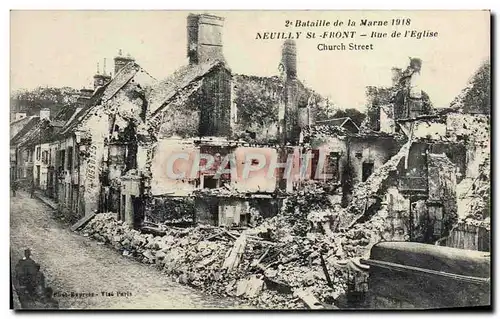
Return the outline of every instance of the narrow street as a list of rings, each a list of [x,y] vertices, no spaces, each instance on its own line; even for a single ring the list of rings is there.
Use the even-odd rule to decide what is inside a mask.
[[[176,283],[156,269],[123,256],[116,251],[97,242],[72,232],[51,217],[51,209],[37,199],[31,198],[26,192],[19,192],[11,201],[11,267],[22,257],[24,248],[31,248],[32,258],[41,265],[41,271],[45,274],[48,286],[52,287],[55,293],[79,293],[92,294],[96,296],[78,298],[56,296],[61,309],[77,308],[82,309],[150,309],[249,308],[236,300],[206,295],[198,291]]]

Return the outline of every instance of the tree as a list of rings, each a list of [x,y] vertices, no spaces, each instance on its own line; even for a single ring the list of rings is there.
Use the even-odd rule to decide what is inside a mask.
[[[236,91],[236,97],[234,102],[238,107],[238,118],[245,127],[255,123],[263,126],[271,122],[277,122],[278,118],[278,105],[279,101],[278,97],[271,94],[270,93],[269,87],[272,87],[273,83],[266,84],[262,83],[264,81],[258,81],[251,78],[242,78],[239,82]],[[273,82],[270,79],[269,82]]]
[[[327,120],[333,118],[334,115],[336,111],[335,105],[328,100],[329,99],[323,99],[317,106],[315,119],[316,121],[320,121]]]
[[[25,112],[29,115],[37,115],[42,108],[49,108],[53,114],[57,113],[61,106],[69,105],[76,102],[79,91],[69,87],[56,88],[50,87],[39,87],[31,90],[20,90],[12,92],[10,100],[11,104],[11,112]]]
[[[491,104],[490,89],[491,91],[491,66],[490,61],[485,61],[472,77],[469,82],[466,88],[462,90],[461,94],[454,99],[451,106],[459,106],[463,107],[464,112],[490,114]]]

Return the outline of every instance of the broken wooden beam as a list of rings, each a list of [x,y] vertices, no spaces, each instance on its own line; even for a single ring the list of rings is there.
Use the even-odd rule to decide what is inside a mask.
[[[325,309],[325,308],[321,302],[315,297],[310,293],[304,290],[300,289],[295,289],[294,294],[300,298],[306,305],[308,308],[314,310]]]
[[[78,221],[70,227],[71,232],[72,231],[76,231],[82,228],[91,220],[97,215],[95,214],[97,213],[93,212],[88,215],[85,216]]]
[[[224,269],[228,269],[228,271],[232,271],[237,268],[240,262],[246,246],[246,234],[247,233],[243,232],[240,237],[236,240],[232,248],[228,257],[226,258],[222,267]]]
[[[157,236],[163,236],[167,233],[164,230],[158,227],[148,226],[144,226],[142,227],[141,228],[141,232],[147,234],[151,234]]]
[[[207,241],[215,238],[225,233],[223,232],[225,231],[220,231],[222,232],[219,232],[215,234],[213,234],[203,239],[203,241]]]
[[[320,252],[320,259],[321,263],[325,276],[326,279],[329,287],[333,288],[333,283],[329,274],[328,269],[326,263],[322,254]]]
[[[252,262],[251,267],[255,267],[259,265],[264,258],[266,257],[270,250],[270,248],[268,248],[259,259],[254,262]]]

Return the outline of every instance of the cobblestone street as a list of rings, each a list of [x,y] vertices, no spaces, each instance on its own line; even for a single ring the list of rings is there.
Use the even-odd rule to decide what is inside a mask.
[[[23,192],[19,192],[11,201],[11,260],[12,268],[22,256],[24,248],[31,248],[32,258],[41,265],[41,270],[47,278],[47,285],[53,287],[55,294],[74,293],[94,294],[96,296],[79,298],[56,296],[61,309],[77,308],[82,309],[180,309],[211,308],[246,308],[236,300],[226,298],[222,299],[207,295],[173,281],[154,267],[148,266],[122,256],[114,250],[88,238],[79,235],[65,228],[51,216],[52,210],[40,201]]]

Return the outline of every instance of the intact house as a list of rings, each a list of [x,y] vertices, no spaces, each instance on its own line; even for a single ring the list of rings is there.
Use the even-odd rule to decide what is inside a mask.
[[[68,105],[63,107],[55,116],[51,117],[49,109],[42,109],[39,116],[32,116],[28,122],[11,140],[11,178],[27,186],[35,185],[33,186],[42,191],[47,195],[52,197],[54,193],[56,176],[54,169],[56,152],[57,148],[54,148],[54,139],[66,121],[72,116],[75,111],[76,105]]]
[[[30,132],[36,127],[40,125],[40,116],[33,116],[35,117],[30,117],[26,124],[10,139],[10,149],[11,179],[15,179],[24,184],[31,182],[33,178],[33,166],[34,144],[28,142],[26,136]]]
[[[50,109],[46,108],[42,108],[37,116],[33,116],[27,117],[23,116],[11,123],[10,127],[11,131],[10,150],[10,176],[12,180],[19,180],[20,184],[29,185],[34,181],[37,186],[40,182],[40,176],[44,173],[40,164],[41,156],[41,149],[36,147],[41,143],[42,139],[51,134],[52,130]]]

